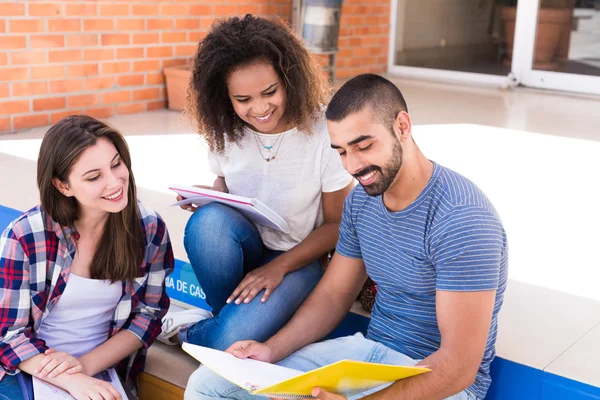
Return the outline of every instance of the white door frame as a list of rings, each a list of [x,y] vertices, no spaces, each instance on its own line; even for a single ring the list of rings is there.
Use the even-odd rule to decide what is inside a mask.
[[[517,6],[517,17],[515,33],[515,42],[513,54],[513,61],[512,72],[523,85],[538,88],[592,94],[600,94],[600,77],[595,76],[538,70],[533,69],[533,63],[537,23],[539,7],[539,1],[521,0]]]
[[[390,33],[388,51],[388,72],[395,76],[413,79],[427,80],[445,82],[463,84],[471,84],[501,87],[510,86],[513,81],[512,75],[505,76],[464,72],[430,68],[414,67],[395,65],[396,54],[397,32],[398,14],[399,8],[404,6],[405,2],[414,0],[390,0]]]
[[[428,68],[403,66],[395,65],[396,54],[398,14],[399,8],[404,6],[406,0],[390,0],[390,33],[388,51],[388,71],[391,75],[413,79],[429,80],[463,84],[473,84],[500,87],[509,87],[520,83],[526,86],[538,88],[593,94],[600,94],[600,77],[537,70],[533,70],[533,57],[535,42],[539,1],[529,0],[522,0],[518,2],[511,73],[507,76],[492,75]]]

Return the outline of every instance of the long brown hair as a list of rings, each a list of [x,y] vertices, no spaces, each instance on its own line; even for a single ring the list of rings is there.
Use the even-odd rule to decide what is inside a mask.
[[[38,157],[37,180],[42,207],[49,216],[63,228],[73,226],[80,216],[80,206],[75,198],[62,195],[52,182],[54,177],[66,183],[72,167],[78,160],[83,151],[97,143],[98,139],[105,138],[114,145],[129,172],[128,203],[125,209],[117,213],[109,213],[106,223],[91,264],[91,278],[96,279],[105,279],[113,282],[131,280],[140,275],[145,246],[144,236],[138,211],[136,187],[131,167],[131,159],[127,143],[118,131],[106,124],[91,117],[80,115],[64,117],[50,128],[43,139]]]
[[[323,76],[316,61],[302,44],[302,40],[284,23],[278,20],[269,20],[248,14],[243,18],[234,17],[216,22],[206,37],[199,43],[189,87],[187,114],[196,121],[199,132],[207,141],[211,150],[222,153],[226,142],[238,143],[243,135],[241,128],[245,125],[235,112],[228,94],[227,77],[238,68],[246,66],[258,61],[264,61],[272,66],[285,86],[287,98],[285,116],[300,129],[310,133],[311,121],[319,112],[326,101],[330,88]]]

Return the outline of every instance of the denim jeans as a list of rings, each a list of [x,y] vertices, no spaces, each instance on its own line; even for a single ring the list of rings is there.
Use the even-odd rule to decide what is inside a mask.
[[[383,344],[367,339],[361,333],[357,334],[312,344],[301,349],[276,364],[303,371],[308,371],[345,359],[393,365],[414,366],[418,361],[384,346]],[[265,400],[262,396],[251,395],[248,391],[220,377],[206,367],[200,366],[190,377],[186,388],[184,400],[209,400],[224,399],[247,400]],[[448,400],[478,400],[466,390],[448,398]],[[350,399],[357,399],[381,390],[390,385],[388,384],[350,397]]]
[[[320,260],[315,261],[297,270],[287,274],[265,303],[260,301],[265,290],[259,292],[254,299],[247,304],[226,304],[227,299],[247,273],[270,262],[283,252],[270,250],[264,246],[256,226],[235,209],[218,203],[212,203],[201,207],[191,216],[185,228],[184,245],[191,265],[206,296],[207,303],[211,306],[214,316],[182,330],[179,335],[180,341],[217,349],[224,350],[238,340],[250,340],[265,341],[283,327],[318,283],[322,275]]]
[[[21,388],[18,382],[18,379],[16,375],[5,375],[0,383],[0,400],[23,400],[22,392]]]

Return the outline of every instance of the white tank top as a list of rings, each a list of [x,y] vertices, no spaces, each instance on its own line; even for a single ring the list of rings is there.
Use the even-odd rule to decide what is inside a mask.
[[[112,284],[107,280],[99,280],[84,278],[71,273],[64,291],[59,300],[41,323],[38,333],[38,337],[46,341],[47,346],[56,350],[67,352],[75,357],[80,357],[92,350],[107,340],[113,313],[122,295],[122,282],[117,282]]]

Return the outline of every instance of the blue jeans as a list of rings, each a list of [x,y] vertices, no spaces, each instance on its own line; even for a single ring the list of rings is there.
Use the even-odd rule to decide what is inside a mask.
[[[5,375],[0,383],[0,400],[21,400],[23,399],[21,387],[20,386],[16,375]],[[29,377],[29,382],[31,382],[30,379]],[[29,389],[32,390],[32,388]]]
[[[380,343],[366,339],[361,332],[357,334],[312,344],[301,349],[276,364],[306,372],[344,359],[394,365],[414,366],[418,361],[384,346]],[[217,375],[206,367],[200,366],[190,377],[186,388],[184,400],[209,400],[224,399],[247,400],[264,400],[264,397],[252,395],[247,391]],[[477,398],[468,392],[464,391],[448,398],[448,400],[477,400]],[[350,399],[357,399],[381,390],[390,385],[388,384],[350,397]]]
[[[201,207],[191,216],[185,228],[184,245],[191,265],[206,296],[207,303],[211,306],[214,316],[182,330],[179,335],[180,341],[217,349],[224,350],[238,340],[250,340],[265,341],[283,327],[318,283],[322,275],[320,260],[315,261],[297,270],[287,274],[265,303],[260,301],[265,290],[257,294],[255,298],[247,304],[226,304],[227,299],[247,273],[271,261],[283,253],[265,248],[255,225],[235,209],[218,203],[212,203]]]

